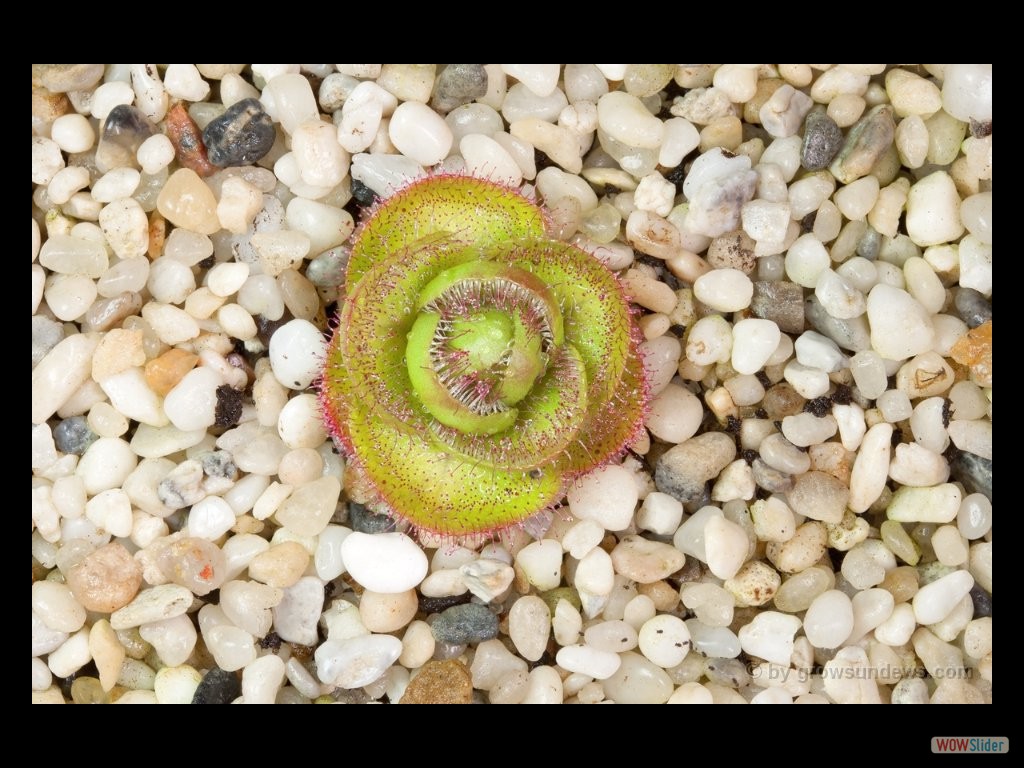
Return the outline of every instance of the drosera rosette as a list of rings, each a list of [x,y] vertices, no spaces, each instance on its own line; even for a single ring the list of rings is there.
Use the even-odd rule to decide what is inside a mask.
[[[438,175],[414,181],[381,203],[355,236],[334,334],[328,349],[319,391],[325,419],[360,479],[391,514],[420,529],[444,536],[488,534],[516,525],[558,504],[573,479],[620,456],[641,432],[649,400],[634,314],[616,276],[589,253],[546,236],[544,211],[513,188],[472,176]]]

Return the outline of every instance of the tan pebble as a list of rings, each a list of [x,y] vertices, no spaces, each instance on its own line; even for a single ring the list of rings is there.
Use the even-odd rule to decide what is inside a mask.
[[[738,117],[731,115],[726,115],[716,118],[702,129],[700,133],[700,152],[705,153],[716,146],[734,152],[743,140],[742,124]]]
[[[162,255],[166,238],[166,222],[159,212],[155,210],[150,213],[148,234],[149,240],[147,251],[147,256],[152,260],[157,258]]]
[[[222,228],[216,212],[217,202],[212,191],[193,170],[183,168],[178,170],[168,178],[157,199],[157,207],[161,215],[176,226],[199,234],[210,235]]]
[[[895,604],[906,602],[913,598],[919,587],[919,578],[917,569],[908,565],[895,567],[887,571],[884,579],[878,586],[892,594]]]
[[[828,534],[824,524],[817,521],[809,521],[799,526],[793,537],[784,542],[770,542],[766,549],[767,558],[783,573],[798,573],[817,563],[826,552],[828,540]]]
[[[110,691],[117,681],[126,655],[125,648],[121,643],[116,632],[111,627],[109,621],[103,618],[92,625],[89,635],[89,650],[98,672],[100,684],[104,691]]]
[[[761,125],[760,109],[782,85],[786,82],[779,78],[770,77],[758,80],[754,96],[743,105],[743,118],[746,123]]]
[[[129,603],[138,592],[142,579],[141,567],[121,544],[113,542],[94,551],[73,567],[66,574],[68,586],[78,603],[88,610],[106,613],[114,611]]]
[[[381,633],[394,632],[406,626],[414,617],[418,609],[418,601],[416,591],[411,589],[400,593],[381,593],[365,590],[361,596],[359,610],[361,622],[369,631]]]
[[[679,601],[679,592],[663,579],[649,583],[636,585],[638,594],[647,596],[653,603],[656,610],[665,612],[674,610]]]
[[[98,382],[110,376],[121,372],[131,367],[143,365],[146,361],[143,345],[143,332],[139,330],[127,330],[115,328],[107,332],[100,341],[93,356],[92,367],[92,378]]]
[[[164,396],[179,383],[184,376],[193,368],[198,361],[198,356],[184,350],[175,348],[150,361],[145,365],[144,372],[147,384],[157,395]]]
[[[429,661],[410,682],[399,702],[401,704],[468,704],[472,702],[473,689],[470,673],[464,664],[457,660]]]
[[[781,583],[781,578],[775,570],[765,563],[760,561],[751,561],[744,564],[733,578],[725,581],[723,587],[735,597],[738,606],[761,606],[772,600],[778,590]]]
[[[287,541],[273,545],[270,549],[255,556],[249,565],[249,576],[272,587],[285,588],[294,585],[302,575],[309,562],[309,554],[301,544],[293,541]]]

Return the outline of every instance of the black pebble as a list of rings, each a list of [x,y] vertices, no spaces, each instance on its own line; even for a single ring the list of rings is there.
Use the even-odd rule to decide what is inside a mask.
[[[395,522],[393,518],[385,514],[376,513],[368,509],[364,505],[349,501],[348,508],[348,522],[353,531],[368,534],[373,534],[393,531],[395,527]]]
[[[256,98],[248,98],[231,105],[224,114],[211,121],[203,132],[203,139],[210,162],[219,167],[251,165],[266,155],[274,144],[276,132],[272,121]]]
[[[950,461],[951,479],[961,482],[969,493],[978,492],[984,494],[991,502],[992,498],[992,461],[972,453],[964,451],[958,451],[956,456]]]
[[[977,618],[988,617],[992,615],[992,596],[979,585],[976,584],[969,593],[973,602],[974,610],[973,618]]]
[[[215,412],[215,426],[222,427],[232,427],[237,424],[242,414],[242,392],[226,384],[218,387],[216,391],[217,401]]]
[[[351,191],[353,199],[361,206],[365,207],[373,205],[377,201],[378,197],[374,191],[360,181],[353,179],[351,183]]]
[[[241,695],[241,685],[239,677],[234,672],[227,672],[214,666],[204,677],[197,688],[192,699],[192,704],[229,704]]]
[[[60,422],[53,431],[53,437],[56,448],[63,453],[82,455],[92,443],[98,439],[98,435],[89,427],[85,417],[81,416],[72,416]]]
[[[455,605],[461,605],[469,602],[471,598],[471,594],[467,592],[460,595],[435,597],[418,596],[418,605],[419,611],[428,614],[439,613]]]

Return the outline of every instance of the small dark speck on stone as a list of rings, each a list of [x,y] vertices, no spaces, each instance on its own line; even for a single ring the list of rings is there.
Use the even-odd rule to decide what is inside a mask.
[[[426,614],[440,613],[453,606],[468,603],[471,598],[471,594],[467,592],[461,595],[434,597],[419,596],[418,601],[418,606],[420,611]]]
[[[232,427],[237,425],[242,414],[242,392],[226,384],[218,387],[216,391],[217,401],[215,412],[215,427]]]
[[[198,262],[198,266],[203,269],[210,269],[215,265],[216,261],[215,257],[212,255],[205,258]]]
[[[229,704],[241,695],[241,683],[237,674],[213,667],[203,678],[196,689],[191,704]]]
[[[978,121],[972,118],[970,121],[970,133],[973,138],[984,138],[992,134],[992,121]]]
[[[677,195],[682,194],[682,188],[686,175],[684,168],[684,163],[680,163],[679,165],[666,171],[664,174],[665,179],[675,185]]]
[[[942,418],[942,422],[944,427],[948,428],[951,422],[952,410],[951,401],[947,399],[943,399]]]
[[[755,459],[758,458],[758,453],[751,449],[744,449],[741,454],[742,458],[749,464],[752,464]]]
[[[813,211],[802,218],[800,222],[801,233],[805,234],[813,231],[817,213],[816,211]]]
[[[271,631],[265,636],[259,640],[260,647],[264,649],[278,649],[282,644],[282,638],[275,632]]]
[[[738,434],[742,426],[741,420],[735,416],[729,415],[726,420],[725,431],[731,434]]]

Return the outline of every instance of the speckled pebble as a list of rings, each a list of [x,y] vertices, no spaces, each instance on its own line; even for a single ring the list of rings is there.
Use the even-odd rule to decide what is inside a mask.
[[[211,121],[203,131],[203,139],[210,162],[219,167],[248,165],[256,162],[269,152],[275,140],[276,132],[272,121],[258,99],[249,98],[234,103],[220,116]]]
[[[801,166],[810,171],[817,171],[826,168],[831,162],[842,145],[843,139],[843,134],[836,122],[823,111],[815,110],[809,113],[805,120],[803,141],[801,149]]]
[[[432,626],[432,632],[436,642],[452,644],[477,643],[496,637],[498,630],[498,616],[484,605],[470,603],[451,607],[442,612]]]

